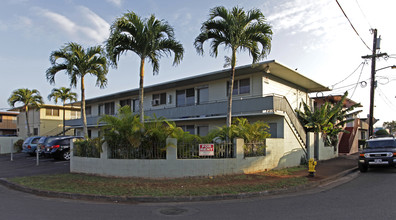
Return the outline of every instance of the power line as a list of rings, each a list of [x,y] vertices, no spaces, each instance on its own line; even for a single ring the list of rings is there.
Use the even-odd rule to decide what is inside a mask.
[[[359,83],[362,73],[363,73],[364,65],[362,65],[361,71],[359,75],[358,79],[353,91],[352,96],[351,94],[350,99],[352,99],[353,95],[354,95],[357,87]]]
[[[333,88],[334,90],[334,87],[347,79],[355,73],[359,68],[362,64],[366,64],[367,63],[363,62],[361,63],[360,63],[358,67],[350,74],[345,78],[342,80],[330,86]]]
[[[365,14],[360,6],[360,3],[359,5],[358,0],[355,0],[360,10],[366,21],[370,27],[370,29],[373,29]]]
[[[371,51],[370,47],[368,46],[359,34],[353,25],[348,17],[339,3],[338,0],[335,0],[341,10],[348,21],[352,28],[355,32],[357,35],[368,49]]]

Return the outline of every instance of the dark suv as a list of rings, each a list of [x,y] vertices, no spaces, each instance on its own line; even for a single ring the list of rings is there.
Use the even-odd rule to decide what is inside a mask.
[[[70,160],[70,142],[74,139],[83,139],[82,137],[70,136],[66,137],[64,137],[55,139],[49,142],[46,146],[45,152],[55,159],[66,160]]]
[[[383,166],[396,167],[396,141],[395,137],[381,137],[377,138],[370,139],[366,141],[366,146],[363,150],[359,155],[358,165],[361,172],[367,172],[369,167],[376,166]]]

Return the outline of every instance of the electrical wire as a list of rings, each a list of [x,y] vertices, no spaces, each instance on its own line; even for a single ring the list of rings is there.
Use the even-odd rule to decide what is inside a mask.
[[[385,103],[388,107],[395,111],[396,111],[396,108],[385,94],[378,86],[376,90],[379,92],[379,95],[381,98]]]
[[[373,29],[372,26],[368,20],[365,14],[360,6],[360,3],[359,5],[358,0],[355,0],[360,10],[366,21],[370,27],[370,29]]]
[[[342,80],[332,85],[331,86],[333,90],[334,88],[334,87],[347,79],[355,73],[363,63],[363,65],[367,63],[363,62],[361,63],[360,63],[358,67],[350,74],[345,78]]]
[[[369,47],[359,34],[353,25],[348,17],[339,3],[338,0],[335,0],[341,10],[348,21],[352,28],[355,32],[357,35],[368,49],[369,50],[371,51],[370,47]]]
[[[361,71],[359,75],[358,79],[353,91],[352,95],[350,97],[351,100],[352,98],[355,93],[357,87],[360,83],[359,84],[361,76],[363,72],[364,66],[366,65],[362,65]]]

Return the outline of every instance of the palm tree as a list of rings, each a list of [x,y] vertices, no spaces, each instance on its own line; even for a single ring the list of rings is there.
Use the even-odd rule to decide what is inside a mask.
[[[173,28],[165,21],[156,19],[154,15],[152,15],[147,19],[143,19],[133,12],[129,12],[124,14],[121,18],[117,18],[111,27],[111,33],[109,38],[106,43],[106,49],[110,60],[114,67],[117,67],[117,62],[121,54],[131,51],[137,54],[140,58],[139,109],[141,123],[144,123],[144,113],[143,104],[144,90],[143,86],[144,76],[144,66],[146,58],[152,65],[154,74],[158,73],[159,69],[159,59],[164,55],[171,55],[172,51],[174,54],[174,60],[173,65],[179,64],[183,58],[184,50],[182,44],[175,40]]]
[[[54,99],[55,103],[57,103],[59,98],[62,101],[63,105],[63,135],[65,135],[65,104],[68,99],[70,102],[75,101],[77,101],[77,94],[73,92],[72,93],[70,88],[62,87],[58,89],[54,88],[50,94],[49,93],[48,98],[49,100]]]
[[[39,108],[43,103],[42,97],[39,92],[38,90],[34,89],[30,90],[26,88],[22,88],[14,91],[12,93],[8,100],[9,105],[13,107],[15,107],[16,102],[20,102],[23,103],[23,107],[25,112],[26,119],[27,133],[28,136],[32,136],[31,135],[28,116],[29,106],[30,106],[34,108]]]
[[[358,103],[346,108],[343,108],[343,104],[349,92],[345,92],[340,101],[333,105],[328,102],[326,102],[319,108],[312,111],[310,107],[304,102],[302,102],[303,110],[296,109],[297,116],[307,132],[313,132],[317,134],[321,132],[324,141],[326,145],[335,147],[338,143],[338,134],[341,132],[349,132],[343,129],[346,124],[354,120],[353,116],[358,114],[361,110],[352,112],[356,107],[361,107],[360,103]]]
[[[76,87],[78,79],[79,77],[81,81],[81,109],[83,124],[83,131],[84,137],[87,137],[87,122],[85,108],[85,90],[84,79],[87,74],[89,74],[96,77],[96,85],[103,89],[106,86],[107,82],[106,74],[108,73],[108,67],[107,60],[104,54],[102,47],[96,46],[85,49],[80,45],[72,42],[67,44],[59,50],[51,52],[50,59],[52,65],[46,72],[47,79],[51,84],[55,83],[55,74],[63,70],[64,70],[70,79],[70,85]],[[58,59],[62,59],[63,63],[57,63]]]
[[[253,9],[246,12],[241,8],[235,7],[230,11],[221,6],[211,9],[209,19],[202,24],[201,33],[195,38],[194,46],[199,54],[203,55],[203,45],[206,40],[211,40],[210,56],[218,57],[218,48],[220,45],[224,45],[226,49],[231,49],[232,54],[230,58],[226,56],[226,63],[231,65],[230,85],[228,95],[227,127],[230,127],[232,122],[232,93],[234,85],[234,80],[236,61],[236,54],[238,50],[241,51],[248,50],[253,59],[253,63],[255,63],[262,59],[269,53],[271,45],[272,33],[271,26],[267,24],[264,16],[259,9]],[[261,49],[260,51],[259,44],[261,44]]]

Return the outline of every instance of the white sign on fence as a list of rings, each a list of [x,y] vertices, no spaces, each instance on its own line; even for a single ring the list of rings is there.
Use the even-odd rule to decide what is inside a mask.
[[[214,144],[199,144],[199,156],[214,156]]]

